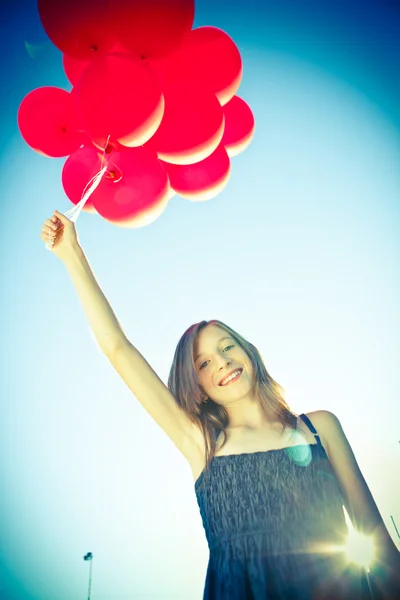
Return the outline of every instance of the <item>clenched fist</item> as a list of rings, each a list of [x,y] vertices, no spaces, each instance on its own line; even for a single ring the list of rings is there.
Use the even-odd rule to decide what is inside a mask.
[[[79,244],[76,228],[74,223],[58,211],[56,209],[53,216],[45,221],[42,227],[40,236],[42,240],[46,242],[46,246],[58,257],[62,260],[66,258]]]

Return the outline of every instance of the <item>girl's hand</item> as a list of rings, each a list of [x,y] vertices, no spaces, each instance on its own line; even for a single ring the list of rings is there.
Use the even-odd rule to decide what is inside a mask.
[[[41,239],[51,246],[51,251],[62,260],[67,258],[75,248],[79,246],[78,236],[76,231],[75,224],[57,210],[55,210],[53,216],[44,222],[40,235]]]

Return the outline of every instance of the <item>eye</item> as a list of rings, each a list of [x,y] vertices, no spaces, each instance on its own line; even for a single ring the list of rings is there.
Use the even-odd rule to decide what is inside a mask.
[[[199,367],[199,369],[203,369],[207,365],[209,361],[204,361]],[[224,352],[229,349],[235,346],[232,344],[225,347],[224,347],[222,351]]]

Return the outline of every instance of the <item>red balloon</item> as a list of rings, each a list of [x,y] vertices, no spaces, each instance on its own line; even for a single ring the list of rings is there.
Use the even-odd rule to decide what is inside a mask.
[[[93,54],[99,54],[110,51],[115,42],[115,35],[110,24],[110,17],[109,0],[38,0],[38,11],[43,26],[50,39],[61,51],[79,59],[87,60],[92,58]]]
[[[226,185],[228,181],[230,173],[230,161],[226,151],[221,144],[211,155],[202,161],[189,165],[174,165],[163,162],[168,175],[172,189],[181,196],[190,200],[202,201],[211,199],[221,192]]]
[[[223,107],[225,122],[224,134],[222,139],[222,143],[225,147],[229,156],[232,157],[243,151],[249,144],[254,134],[255,124],[253,113],[247,103],[241,97],[235,96]]]
[[[153,58],[165,56],[179,48],[183,38],[192,28],[194,17],[194,0],[110,0],[110,6],[113,17],[113,26],[120,42],[129,50],[141,58]]]
[[[149,224],[157,219],[166,208],[171,192],[167,173],[155,154],[143,148],[131,148],[123,153],[116,152],[109,156],[108,168],[99,185],[92,194],[86,204],[90,210],[92,206],[102,217],[116,225],[124,227],[141,227]],[[79,202],[86,186],[103,167],[102,155],[93,148],[88,147],[81,149],[68,159],[65,164],[62,175],[62,182],[66,193],[75,205]]]
[[[195,79],[199,86],[208,88],[213,91],[222,105],[226,104],[238,90],[242,77],[242,61],[239,50],[228,34],[219,28],[208,26],[193,29],[186,37],[179,51],[174,54],[167,59],[150,61],[150,65],[158,75],[162,82],[177,79],[184,81],[188,79]]]
[[[67,78],[72,85],[75,85],[83,72],[93,59],[99,55],[97,53],[91,56],[89,60],[84,60],[76,58],[64,53],[62,57],[63,67]],[[127,52],[120,43],[116,43],[112,49],[112,53],[127,53]]]
[[[84,133],[78,130],[78,122],[75,104],[70,93],[60,88],[52,87],[42,87],[33,90],[25,96],[19,107],[18,116],[18,125],[22,136],[27,144],[39,153],[49,157],[62,157],[71,154],[83,144],[85,139]]]
[[[162,121],[157,131],[145,146],[154,150],[161,159],[174,164],[193,164],[209,156],[218,146],[222,138],[224,126],[224,121],[222,109],[215,95],[206,89],[202,89],[193,83],[189,85],[176,81],[172,83],[166,84],[163,90],[165,101],[165,109]]]
[[[90,145],[98,150],[99,150],[106,155],[108,155],[112,153],[113,152],[124,152],[131,149],[127,146],[122,145],[118,142],[112,141],[109,142],[104,146],[97,145],[96,142],[91,141]]]
[[[73,85],[75,85],[83,72],[90,63],[90,60],[83,60],[72,57],[64,53],[62,57],[62,60],[64,71],[69,82]]]
[[[68,197],[75,205],[79,203],[92,177],[101,170],[102,161],[101,160],[101,153],[97,151],[92,147],[84,147],[79,149],[68,157],[64,164],[62,172],[62,184],[65,192]],[[86,202],[82,210],[91,213],[97,213],[93,205],[91,195]]]
[[[164,100],[158,80],[154,73],[142,62],[126,54],[108,54],[92,61],[86,68],[80,77],[75,89],[79,117],[84,128],[92,140],[100,147],[105,147],[107,141],[117,141],[127,146],[141,146],[152,136],[159,126],[164,112]]]
[[[94,206],[101,216],[114,224],[124,227],[141,227],[152,223],[160,216],[167,206],[170,190],[168,176],[163,166],[155,154],[143,148],[132,148],[124,152],[111,154],[108,170],[92,197]]]

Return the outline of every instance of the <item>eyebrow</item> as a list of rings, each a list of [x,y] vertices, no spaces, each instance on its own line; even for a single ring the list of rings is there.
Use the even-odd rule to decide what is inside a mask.
[[[217,343],[218,344],[224,340],[226,339],[230,339],[232,340],[234,339],[230,336],[225,336],[221,338],[220,338]],[[195,357],[194,361],[197,362],[197,360],[205,353],[200,353]]]

